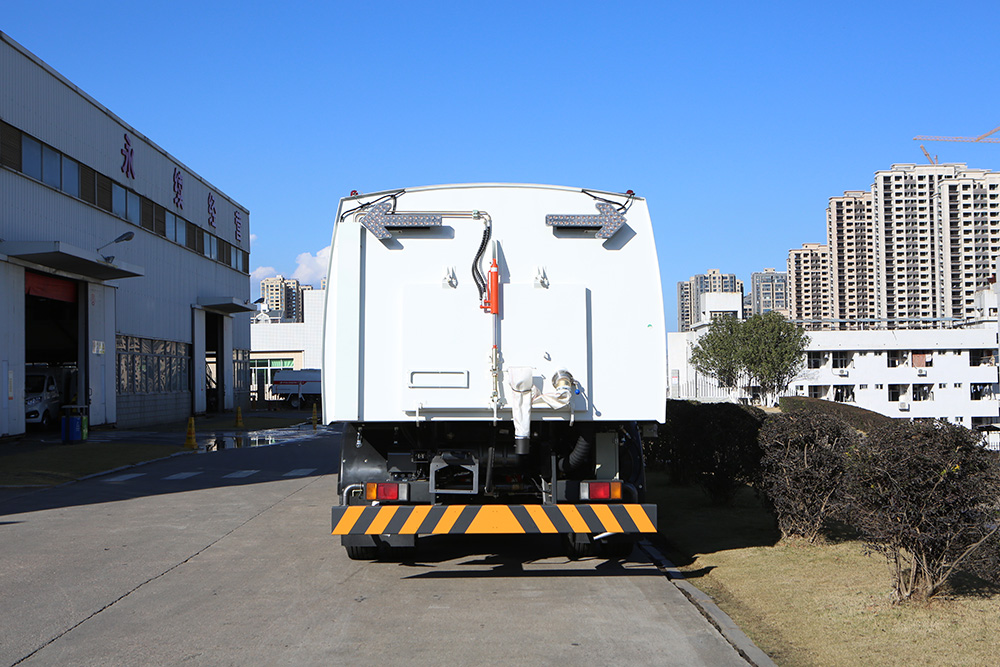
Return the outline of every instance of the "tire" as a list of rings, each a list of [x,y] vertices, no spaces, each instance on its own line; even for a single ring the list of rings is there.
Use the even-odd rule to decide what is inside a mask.
[[[593,541],[581,542],[576,542],[576,534],[567,534],[564,541],[567,556],[572,560],[577,560],[584,557],[591,557],[597,554],[597,546]]]
[[[629,557],[635,546],[635,540],[630,538],[622,538],[620,539],[611,538],[603,540],[599,546],[599,555],[606,558],[614,560],[621,560]]]
[[[378,557],[378,546],[344,546],[350,560],[367,561],[376,560]]]
[[[293,396],[288,399],[289,404],[293,409],[297,409],[301,406],[301,402],[298,396]]]

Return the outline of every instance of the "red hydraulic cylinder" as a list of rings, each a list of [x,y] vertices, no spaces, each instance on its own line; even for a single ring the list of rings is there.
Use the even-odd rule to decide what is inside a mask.
[[[490,314],[499,314],[499,273],[496,259],[494,258],[488,271],[487,292],[481,307],[484,311]]]

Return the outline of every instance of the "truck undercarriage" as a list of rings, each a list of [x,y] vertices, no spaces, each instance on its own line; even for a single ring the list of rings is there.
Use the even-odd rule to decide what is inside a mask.
[[[333,528],[353,558],[367,559],[390,553],[392,548],[414,547],[418,535],[463,533],[516,534],[549,533],[565,535],[568,551],[574,556],[595,552],[613,556],[629,552],[636,535],[655,530],[655,506],[643,505],[645,484],[641,439],[636,423],[533,422],[530,447],[518,446],[509,423],[427,422],[349,424],[345,430],[339,485],[341,505],[333,508]]]

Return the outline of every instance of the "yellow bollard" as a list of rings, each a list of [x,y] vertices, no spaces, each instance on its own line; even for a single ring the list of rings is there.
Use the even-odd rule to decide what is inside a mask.
[[[185,442],[184,446],[189,449],[197,449],[197,445],[195,437],[195,428],[194,417],[190,417],[188,422]]]
[[[242,417],[241,407],[239,405],[236,412],[236,421],[235,428],[244,428],[244,425]]]
[[[315,432],[317,429],[317,407],[315,403],[313,403],[312,416],[311,420],[312,422],[312,427]]]

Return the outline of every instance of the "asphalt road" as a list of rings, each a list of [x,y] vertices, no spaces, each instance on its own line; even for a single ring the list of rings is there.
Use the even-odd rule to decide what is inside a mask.
[[[328,437],[285,445],[186,455],[56,488],[0,499],[0,665],[113,665],[184,664],[237,665],[367,664],[466,665],[553,664],[747,665],[685,597],[637,550],[625,561],[565,558],[555,538],[445,537],[422,540],[415,563],[351,562],[330,531],[329,507],[335,502],[338,441]]]

